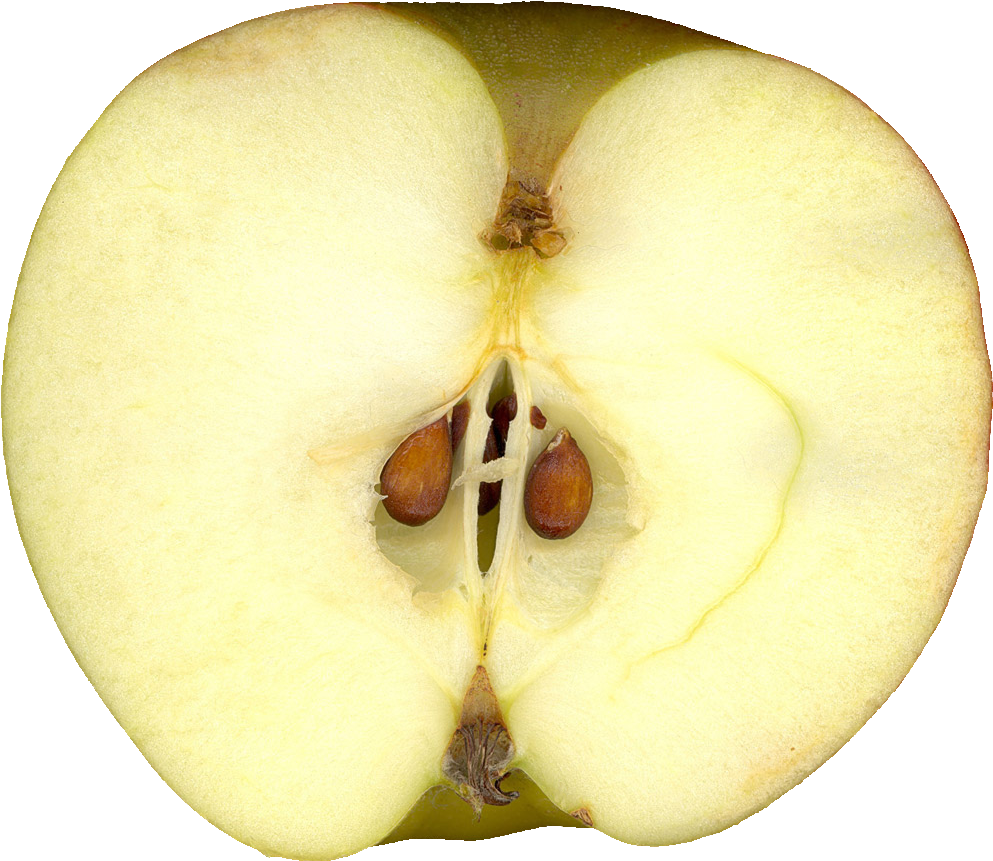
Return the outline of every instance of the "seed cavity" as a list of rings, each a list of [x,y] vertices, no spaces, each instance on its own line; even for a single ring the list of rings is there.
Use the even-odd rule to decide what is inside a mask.
[[[384,465],[380,477],[380,485],[384,507],[391,517],[404,525],[419,526],[434,518],[441,510],[448,495],[452,472],[452,437],[447,417],[443,416],[436,421],[414,432],[401,443]]]
[[[566,428],[560,428],[546,448],[533,463],[526,482],[524,494],[525,519],[536,534],[547,539],[563,539],[575,533],[586,519],[592,503],[593,485],[591,470],[587,459]]]

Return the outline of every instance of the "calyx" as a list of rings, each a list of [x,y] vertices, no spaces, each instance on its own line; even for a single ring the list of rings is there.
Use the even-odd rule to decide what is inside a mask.
[[[465,695],[459,722],[444,756],[442,767],[443,774],[453,785],[457,793],[472,806],[478,819],[485,804],[500,806],[507,805],[517,797],[519,793],[502,791],[500,784],[508,776],[510,764],[515,757],[515,747],[508,730],[485,668],[481,664],[476,669]]]

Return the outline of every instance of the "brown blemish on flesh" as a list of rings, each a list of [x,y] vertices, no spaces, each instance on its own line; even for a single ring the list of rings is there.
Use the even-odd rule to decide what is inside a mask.
[[[587,807],[580,807],[570,813],[570,815],[588,827],[594,827],[591,813]]]

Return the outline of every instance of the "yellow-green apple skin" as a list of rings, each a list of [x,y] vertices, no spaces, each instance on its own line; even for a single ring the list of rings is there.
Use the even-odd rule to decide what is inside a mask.
[[[46,202],[22,267],[8,332],[2,391],[4,456],[19,530],[45,599],[77,661],[125,731],[169,786],[214,825],[262,853],[300,859],[334,858],[405,837],[484,837],[547,824],[587,824],[624,842],[663,846],[717,833],[771,803],[840,749],[899,685],[940,619],[974,530],[989,471],[990,374],[974,269],[953,215],[919,158],[879,116],[836,84],[793,64],[689,29],[605,9],[535,7],[334,6],[282,13],[236,26],[164,58],[121,92],[71,156]],[[472,407],[445,510],[417,530],[391,522],[376,491],[381,465],[406,436],[466,398]],[[474,811],[448,785],[443,765],[470,680],[483,664],[514,746],[511,805]],[[563,425],[588,456],[596,488],[590,518],[572,538],[550,543],[528,530],[522,508],[528,466]],[[565,249],[547,259],[528,246],[500,253],[487,242],[508,178],[545,192]],[[482,465],[486,402],[502,386],[549,417],[547,430],[515,420],[503,459]],[[475,488],[503,479],[499,514],[477,525]]]

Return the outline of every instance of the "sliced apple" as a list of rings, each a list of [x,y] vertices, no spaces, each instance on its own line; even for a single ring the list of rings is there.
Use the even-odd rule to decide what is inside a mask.
[[[601,9],[334,6],[283,13],[226,30],[159,61],[115,99],[69,160],[40,216],[16,294],[3,376],[4,453],[19,527],[46,600],[80,665],[142,753],[179,794],[218,827],[268,854],[326,859],[406,836],[485,836],[545,824],[588,824],[629,843],[685,842],[736,823],[800,781],[848,740],[899,683],[937,624],[968,545],[987,481],[991,384],[974,273],[955,220],[924,167],[895,131],[849,93],[806,69],[672,25]]]

